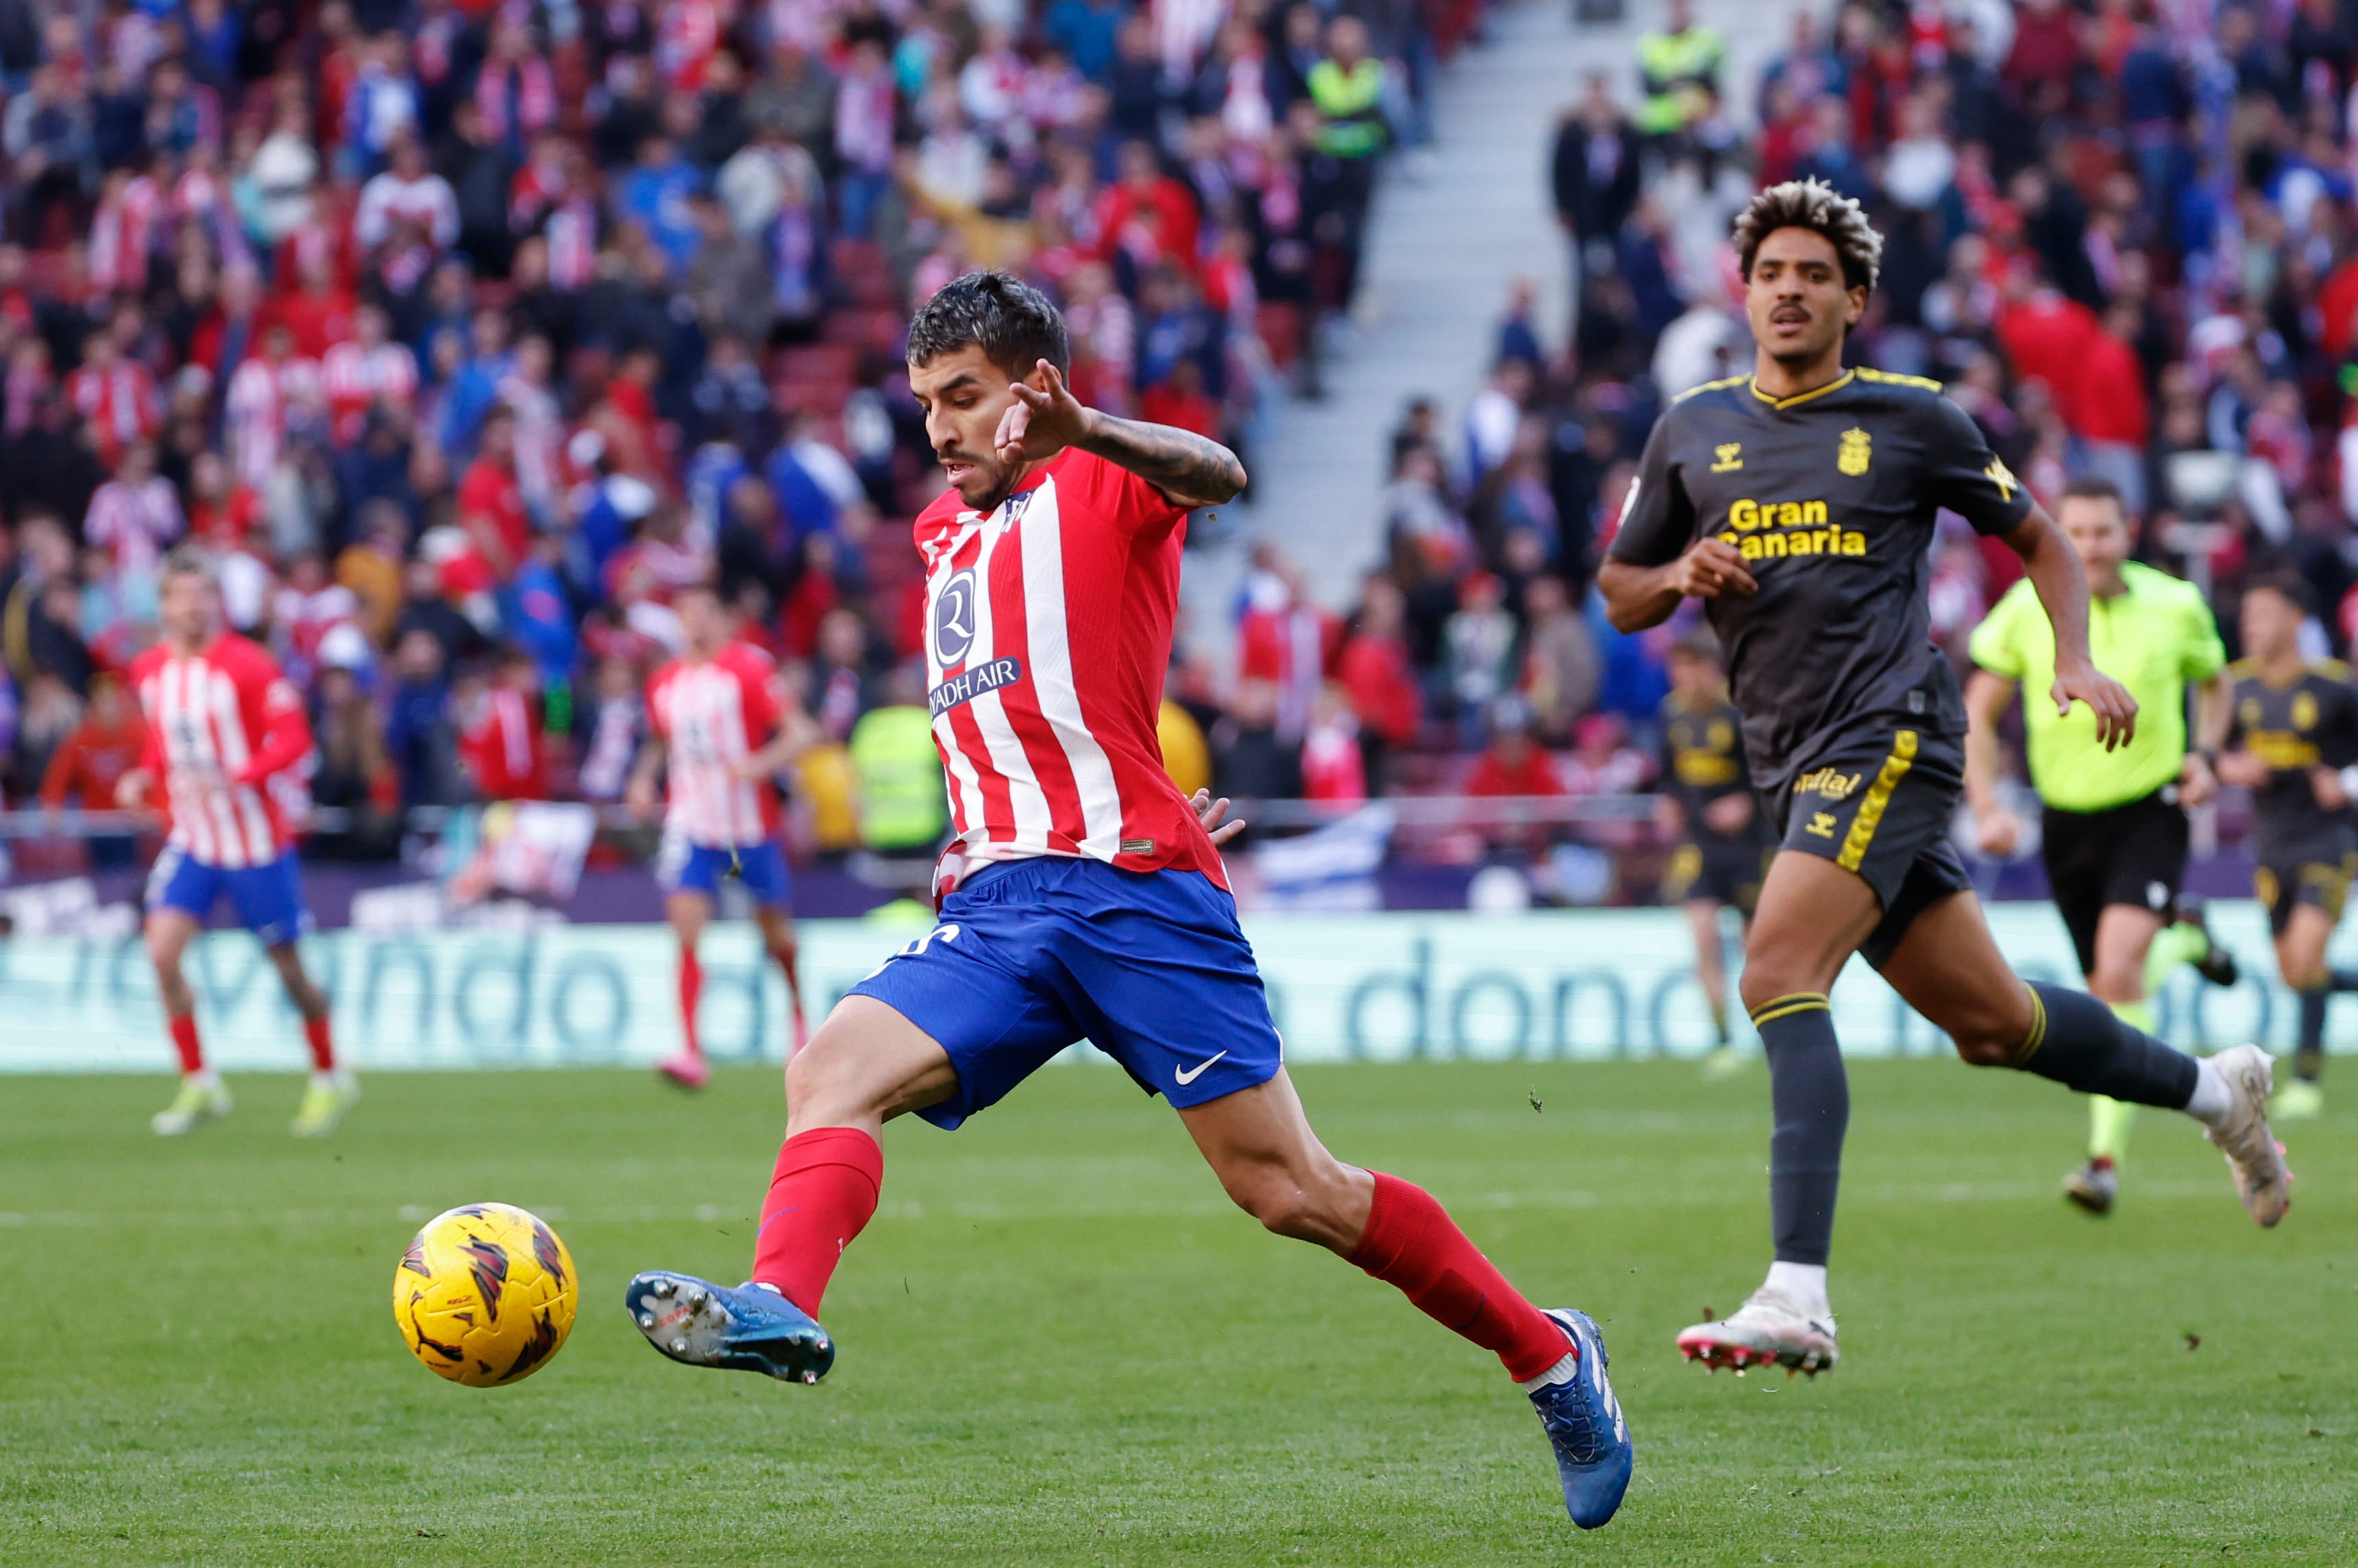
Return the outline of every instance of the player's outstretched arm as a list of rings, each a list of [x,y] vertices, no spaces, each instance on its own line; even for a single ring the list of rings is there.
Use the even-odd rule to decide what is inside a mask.
[[[1033,376],[1011,387],[1017,400],[1003,416],[995,439],[1000,457],[1012,462],[1040,461],[1070,446],[1081,449],[1132,472],[1157,487],[1174,503],[1190,508],[1224,503],[1243,491],[1248,477],[1239,459],[1222,444],[1175,427],[1120,418],[1080,405],[1053,364],[1041,359]]]
[[[2137,704],[2124,687],[2095,668],[2090,651],[2088,629],[2089,591],[2078,556],[2042,508],[2034,503],[2023,522],[2002,537],[2021,559],[2053,630],[2057,676],[2050,694],[2060,712],[2067,712],[2074,700],[2087,704],[2095,717],[2099,739],[2108,751],[2133,739]]]
[[[1607,619],[1616,629],[1626,633],[1648,629],[1668,619],[1684,597],[1715,599],[1725,593],[1749,597],[1758,587],[1736,548],[1714,535],[1695,541],[1679,557],[1660,566],[1647,567],[1608,557],[1601,567],[1595,581],[1606,601]]]
[[[1996,791],[1999,752],[1998,725],[2015,695],[2017,683],[1985,669],[1975,669],[1969,677],[1963,697],[1969,721],[1965,748],[1964,782],[1966,796],[1975,821],[1977,846],[1983,854],[2010,857],[2018,843],[2019,825],[1999,800]]]

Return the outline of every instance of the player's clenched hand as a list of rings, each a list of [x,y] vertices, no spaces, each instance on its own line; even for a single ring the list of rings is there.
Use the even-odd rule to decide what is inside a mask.
[[[2137,705],[2125,687],[2087,664],[2068,669],[2060,669],[2050,694],[2061,714],[2068,714],[2074,700],[2087,705],[2094,715],[2098,738],[2108,752],[2133,740]]]
[[[2245,787],[2255,787],[2266,783],[2270,770],[2266,764],[2248,752],[2237,751],[2224,753],[2220,757],[2215,772],[2220,783]]]
[[[1976,847],[1981,855],[1996,858],[2011,858],[2017,851],[2020,836],[2020,822],[2012,812],[2000,808],[1975,815],[1975,832]]]
[[[1011,387],[1015,400],[1002,416],[993,440],[998,457],[1010,463],[1043,460],[1080,441],[1086,432],[1089,411],[1072,395],[1062,374],[1045,359],[1037,362],[1037,372],[1046,383],[1044,391],[1018,381]]]
[[[124,810],[137,810],[144,805],[154,782],[152,774],[144,768],[135,768],[125,772],[118,780],[114,794],[115,804]]]
[[[2209,804],[2218,794],[2219,781],[2212,769],[2201,754],[2190,752],[2182,763],[2179,783],[2179,801],[2183,807],[2193,808]]]
[[[1758,589],[1736,547],[1713,535],[1698,540],[1672,565],[1669,585],[1684,596],[1713,600],[1726,592],[1748,597]]]
[[[1241,832],[1246,825],[1242,819],[1223,823],[1231,803],[1228,797],[1213,798],[1207,789],[1198,789],[1189,800],[1189,804],[1215,847],[1223,845]]]
[[[2350,803],[2350,795],[2343,786],[2341,774],[2335,770],[2320,766],[2310,769],[2309,775],[2314,797],[2320,808],[2327,812],[2340,812]]]

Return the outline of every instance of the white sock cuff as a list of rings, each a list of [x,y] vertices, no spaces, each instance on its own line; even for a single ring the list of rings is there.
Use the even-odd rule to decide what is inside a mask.
[[[2207,1124],[2215,1124],[2233,1109],[2234,1103],[2234,1089],[2212,1058],[2197,1058],[2198,1079],[2192,1094],[2184,1108],[2188,1114]]]
[[[1831,1309],[1827,1291],[1828,1270],[1825,1265],[1811,1265],[1779,1260],[1772,1262],[1764,1285],[1785,1295],[1808,1314],[1821,1316],[1830,1314]]]
[[[1517,1386],[1525,1392],[1531,1392],[1546,1387],[1555,1386],[1571,1381],[1578,1375],[1579,1358],[1577,1351],[1568,1353],[1548,1371],[1531,1379],[1520,1381]]]

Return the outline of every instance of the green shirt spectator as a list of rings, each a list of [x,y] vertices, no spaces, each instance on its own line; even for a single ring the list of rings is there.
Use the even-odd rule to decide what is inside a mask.
[[[1651,136],[1674,134],[1702,118],[1719,95],[1718,80],[1726,48],[1717,30],[1694,24],[1687,0],[1669,0],[1664,29],[1641,36],[1637,49],[1644,99],[1636,120],[1639,130]]]
[[[923,707],[904,706],[878,707],[858,719],[848,746],[858,785],[858,814],[860,841],[869,849],[888,853],[930,849],[947,827],[946,797],[929,712]]]

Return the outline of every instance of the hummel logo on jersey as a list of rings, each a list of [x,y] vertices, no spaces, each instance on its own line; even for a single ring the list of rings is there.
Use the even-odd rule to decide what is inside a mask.
[[[946,679],[928,693],[931,716],[937,718],[947,710],[986,694],[1014,684],[1023,676],[1021,662],[1012,658],[996,658]]]
[[[1213,1065],[1226,1056],[1228,1053],[1225,1050],[1189,1069],[1176,1069],[1174,1074],[1177,1083],[1182,1087],[1192,1085],[1206,1071]]]
[[[1714,473],[1725,473],[1742,470],[1741,443],[1732,443],[1716,444],[1714,450],[1715,460],[1709,470]]]

